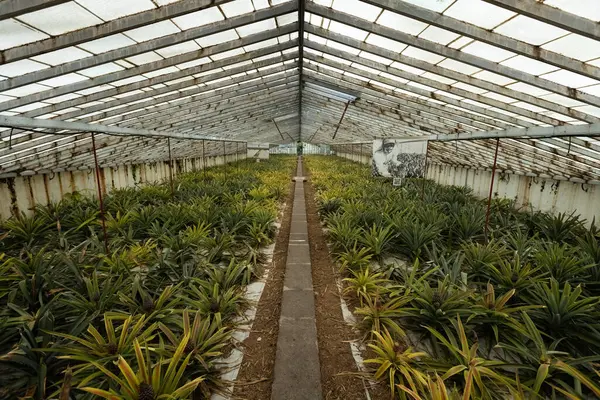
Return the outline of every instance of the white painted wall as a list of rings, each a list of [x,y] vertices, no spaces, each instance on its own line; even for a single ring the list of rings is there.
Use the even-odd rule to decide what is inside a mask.
[[[587,220],[588,226],[595,219],[600,224],[600,185],[591,185],[511,174],[496,173],[493,192],[493,197],[515,199],[517,207],[533,207],[533,209],[554,213],[565,212],[569,213],[575,212]],[[475,195],[481,198],[488,198],[492,172],[483,170],[470,169],[437,163],[428,163],[427,172],[427,177],[438,183],[446,185],[466,186],[472,188]],[[370,156],[362,156],[358,154],[344,153],[336,153],[341,157],[365,164],[370,164]]]
[[[248,148],[247,153],[247,157],[250,158],[265,160],[269,159],[269,149],[252,148]]]
[[[6,219],[15,213],[24,212],[29,215],[34,204],[46,204],[60,201],[66,195],[75,191],[91,195],[97,195],[97,187],[94,169],[87,170],[66,171],[52,174],[43,174],[0,179],[0,220]],[[137,185],[164,181],[169,178],[169,162],[154,162],[154,163],[130,165],[102,168],[100,175],[104,195],[114,189],[123,188]],[[203,166],[203,158],[173,160],[173,170],[174,176],[180,173],[201,170]],[[218,156],[206,157],[206,167],[224,164],[224,156]],[[229,154],[225,156],[225,162],[229,163],[244,159],[244,153],[237,154]]]

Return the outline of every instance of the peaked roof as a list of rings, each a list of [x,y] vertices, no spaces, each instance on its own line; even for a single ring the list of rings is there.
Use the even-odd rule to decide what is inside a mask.
[[[600,8],[595,0],[308,0],[101,0],[0,0],[0,126],[0,176],[90,167],[90,134],[64,122],[73,122],[136,129],[140,136],[96,134],[101,166],[159,160],[166,158],[165,138],[145,135],[149,131],[172,138],[174,158],[196,155],[201,138],[280,143],[300,140],[317,143],[367,141],[377,137],[399,137],[600,123]],[[600,142],[590,136],[502,138],[497,166],[504,171],[597,184],[600,179]],[[431,157],[438,161],[473,168],[489,168],[493,161],[495,139],[435,143],[430,144]],[[11,117],[57,121],[43,128],[19,125]],[[208,152],[222,152],[222,144],[211,140]]]

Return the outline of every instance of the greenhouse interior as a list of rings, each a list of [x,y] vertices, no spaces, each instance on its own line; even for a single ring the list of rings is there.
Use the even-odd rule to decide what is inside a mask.
[[[600,3],[596,0],[0,0],[0,399],[115,400],[377,400],[600,399]]]

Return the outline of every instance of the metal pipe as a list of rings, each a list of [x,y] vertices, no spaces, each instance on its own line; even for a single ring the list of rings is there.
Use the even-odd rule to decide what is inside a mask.
[[[347,111],[350,102],[347,102],[344,108],[343,112],[339,121],[336,127],[336,129],[332,137],[332,139],[335,139],[344,117]]]
[[[425,187],[425,183],[427,176],[427,164],[429,153],[429,142],[427,142],[426,145],[425,161],[424,168],[424,174],[422,178],[421,198],[421,201],[424,201]]]
[[[205,146],[205,140],[202,140],[202,149],[203,167],[203,172],[205,179],[206,177],[206,163]]]
[[[171,196],[174,197],[174,193],[173,172],[172,156],[171,151],[171,147],[170,138],[167,138],[168,149],[169,165],[169,177],[171,192]]]
[[[492,170],[492,173],[489,193],[487,207],[486,215],[485,230],[485,236],[487,241],[489,227],[489,223],[491,207],[491,203],[492,199],[495,176],[497,164],[497,160],[499,149],[499,137],[496,141],[496,145]]]
[[[302,142],[302,125],[303,103],[303,90],[302,86],[303,76],[303,68],[304,46],[305,12],[305,0],[298,0],[298,52],[299,50],[298,59],[298,78],[299,76],[298,84],[299,88],[298,97],[299,102],[298,113],[298,140]]]
[[[224,141],[222,142],[223,148],[223,157],[224,169],[225,179],[227,179],[227,171],[228,173],[226,158],[226,150],[225,143]]]
[[[104,238],[104,242],[105,252],[108,256],[109,247],[108,246],[108,239],[106,226],[105,215],[100,175],[100,172],[97,155],[96,149],[95,138],[95,134],[91,133],[92,148],[93,152],[95,167],[95,171],[97,188],[99,201],[100,215]]]

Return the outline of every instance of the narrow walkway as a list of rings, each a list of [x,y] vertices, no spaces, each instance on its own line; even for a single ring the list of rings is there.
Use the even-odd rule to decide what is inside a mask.
[[[294,198],[292,218],[282,300],[282,307],[279,322],[279,327],[273,385],[272,390],[272,400],[322,400],[321,379],[315,317],[315,308],[309,244],[302,161],[299,156]]]

